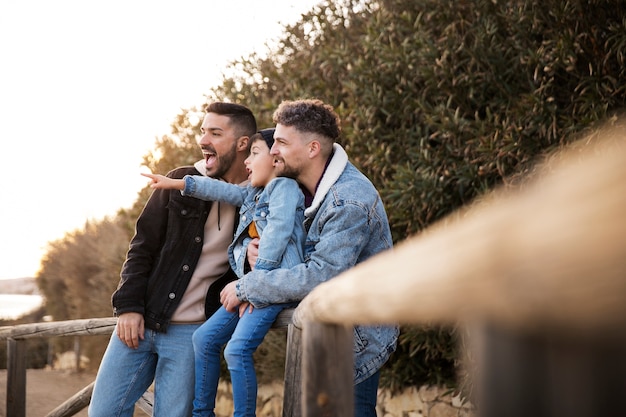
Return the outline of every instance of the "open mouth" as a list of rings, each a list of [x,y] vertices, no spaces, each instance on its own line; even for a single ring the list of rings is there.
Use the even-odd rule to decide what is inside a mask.
[[[215,152],[209,150],[203,149],[202,151],[205,161],[207,168],[212,167],[215,163],[217,157]]]

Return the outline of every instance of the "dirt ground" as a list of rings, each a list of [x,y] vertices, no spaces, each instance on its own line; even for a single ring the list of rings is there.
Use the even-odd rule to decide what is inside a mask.
[[[65,371],[50,370],[28,369],[26,377],[26,417],[44,417],[54,409],[83,388],[91,383],[95,378],[95,373],[84,372],[80,373]],[[6,417],[7,374],[7,370],[0,370],[0,417]],[[75,415],[82,417],[87,417],[87,410],[85,409]]]
[[[71,371],[34,369],[28,369],[26,377],[26,417],[44,417],[53,410],[82,389],[95,380],[95,372],[84,372],[78,373]],[[0,417],[11,417],[6,415],[7,370],[0,370]],[[147,415],[137,407],[134,416],[137,417],[147,417]],[[87,408],[74,415],[80,417],[87,417]]]

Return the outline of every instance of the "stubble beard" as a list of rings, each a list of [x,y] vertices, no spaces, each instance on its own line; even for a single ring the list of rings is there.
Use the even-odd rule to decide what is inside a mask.
[[[290,178],[296,180],[300,174],[300,170],[294,167],[287,165],[283,160],[282,163],[276,170],[276,176]]]
[[[223,178],[232,166],[236,158],[236,143],[233,144],[229,151],[221,155],[216,155],[217,160],[215,167],[215,171],[212,175],[207,169],[206,175],[215,178]]]

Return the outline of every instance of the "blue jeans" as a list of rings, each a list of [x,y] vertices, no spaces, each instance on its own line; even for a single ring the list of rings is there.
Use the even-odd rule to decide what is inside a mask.
[[[252,313],[246,311],[240,319],[237,312],[231,314],[222,307],[207,320],[193,335],[193,343],[195,355],[195,397],[193,401],[193,417],[203,416],[214,417],[214,412],[220,369],[220,355],[222,347],[227,343],[224,354],[231,377],[234,407],[234,417],[255,416],[257,393],[257,383],[253,360],[253,354],[260,344],[278,315],[283,309],[293,307],[298,304],[277,304],[258,309],[253,309]]]
[[[155,399],[153,410],[153,417],[189,417],[192,412],[194,377],[192,335],[200,324],[175,324],[168,326],[167,333],[160,333],[146,329],[144,340],[140,340],[138,349],[131,349],[121,342],[114,331],[104,355],[97,375],[88,414],[92,417],[133,417],[135,403],[154,381]]]
[[[354,417],[376,417],[377,415],[376,410],[377,396],[380,374],[380,369],[376,373],[360,383],[354,386]]]

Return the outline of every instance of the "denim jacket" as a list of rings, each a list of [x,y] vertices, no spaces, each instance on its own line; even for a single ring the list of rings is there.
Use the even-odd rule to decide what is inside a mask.
[[[254,269],[270,270],[280,267],[288,268],[304,261],[303,249],[305,240],[304,217],[304,196],[295,180],[283,177],[274,179],[263,188],[235,185],[208,177],[198,176],[185,176],[185,189],[180,193],[204,200],[217,200],[241,207],[239,213],[239,223],[232,243],[228,249],[229,262],[238,277],[243,277],[247,246],[250,240],[247,231],[253,220],[260,236],[259,253]]]
[[[392,239],[386,213],[380,196],[371,182],[348,161],[347,155],[341,146],[335,143],[333,156],[321,180],[311,206],[305,210],[305,224],[307,231],[305,250],[305,262],[288,269],[283,268],[270,271],[251,271],[238,281],[237,295],[240,300],[250,302],[257,308],[268,304],[300,301],[315,287],[375,255],[392,247]],[[399,326],[355,326],[354,335],[355,368],[354,383],[358,384],[372,375],[384,364],[395,349],[399,332]],[[381,276],[383,284],[387,277]]]
[[[146,328],[164,333],[188,285],[200,257],[204,240],[204,228],[212,202],[183,196],[177,190],[154,190],[137,220],[135,234],[131,241],[127,256],[122,268],[120,283],[111,298],[115,316],[127,312],[136,312],[144,315]],[[221,306],[219,294],[223,286],[237,278],[230,267],[227,272],[210,286],[206,297],[205,314],[207,318]],[[176,168],[167,175],[172,178],[183,178],[185,174],[200,175],[199,169],[192,166]]]

